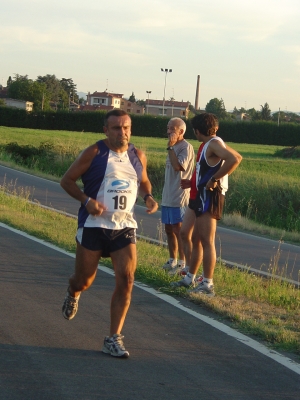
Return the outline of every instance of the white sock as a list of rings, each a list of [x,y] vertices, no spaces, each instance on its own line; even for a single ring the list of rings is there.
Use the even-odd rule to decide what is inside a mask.
[[[203,275],[203,283],[208,287],[214,286],[213,285],[213,279],[205,278]]]
[[[183,260],[178,260],[178,265],[179,267],[184,268],[185,266],[185,261]]]
[[[195,275],[190,273],[189,271],[185,276],[184,279],[188,284],[192,283],[194,281]]]
[[[177,264],[177,259],[175,258],[169,258],[169,264],[173,267],[175,267]]]

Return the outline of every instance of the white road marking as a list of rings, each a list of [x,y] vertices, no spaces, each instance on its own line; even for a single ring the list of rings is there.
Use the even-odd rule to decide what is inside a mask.
[[[192,310],[184,306],[174,298],[168,295],[162,293],[142,283],[136,281],[135,286],[153,295],[175,307],[185,312],[218,330],[232,337],[238,341],[273,360],[296,373],[300,376],[300,364],[286,357],[275,351],[268,348],[262,344],[231,328],[226,325]],[[13,232],[43,245],[68,256],[75,258],[75,254],[66,251],[58,247],[47,242],[32,236],[26,233],[11,227],[0,222],[0,226]],[[98,269],[112,276],[114,275],[114,272],[110,269],[104,266],[99,265]]]

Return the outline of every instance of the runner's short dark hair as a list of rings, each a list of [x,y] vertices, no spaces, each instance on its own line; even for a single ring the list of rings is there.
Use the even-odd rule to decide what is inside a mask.
[[[198,130],[199,132],[205,136],[211,136],[215,134],[216,132],[216,128],[218,128],[219,124],[217,117],[214,114],[210,113],[203,113],[201,114],[195,115],[191,120],[191,124],[194,130]]]
[[[114,109],[108,112],[107,113],[104,118],[104,126],[107,126],[107,124],[109,117],[114,116],[120,117],[121,116],[129,116],[129,115],[126,111],[119,109]]]

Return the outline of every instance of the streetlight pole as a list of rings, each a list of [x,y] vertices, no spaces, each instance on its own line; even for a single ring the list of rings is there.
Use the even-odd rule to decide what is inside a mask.
[[[148,100],[147,111],[147,115],[149,112],[149,94],[151,94],[151,91],[146,91],[146,92],[148,95]]]
[[[161,68],[161,71],[165,73],[165,77],[164,90],[163,105],[163,114],[164,116],[164,111],[165,99],[166,83],[167,75],[168,71],[170,74],[172,71],[172,69],[165,69]]]

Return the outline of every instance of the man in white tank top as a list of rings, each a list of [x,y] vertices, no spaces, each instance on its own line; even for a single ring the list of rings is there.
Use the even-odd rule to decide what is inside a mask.
[[[75,271],[69,280],[69,287],[62,308],[63,316],[70,321],[77,313],[79,298],[82,292],[88,289],[95,279],[99,260],[103,257],[111,257],[115,275],[115,288],[111,301],[111,310],[110,335],[105,337],[102,352],[118,357],[128,358],[129,353],[124,346],[121,333],[128,309],[130,304],[136,266],[136,237],[135,230],[137,225],[133,215],[134,204],[138,195],[142,197],[146,205],[146,212],[150,214],[155,212],[158,206],[151,193],[152,187],[147,175],[146,166],[147,162],[145,154],[130,143],[131,131],[131,119],[125,111],[114,109],[106,114],[104,130],[107,137],[84,150],[70,167],[61,180],[61,185],[67,193],[81,203],[78,215],[78,229],[76,237],[77,246],[75,266]],[[84,185],[83,191],[76,183],[80,177]]]
[[[174,287],[194,287],[189,291],[199,294],[203,294],[211,297],[215,295],[213,281],[213,277],[216,260],[215,235],[217,220],[221,218],[223,207],[225,193],[228,188],[228,177],[237,167],[242,159],[241,155],[224,143],[222,139],[216,136],[218,122],[216,118],[213,114],[203,113],[192,118],[191,123],[197,140],[204,143],[202,152],[196,166],[197,176],[196,180],[198,192],[196,197],[194,210],[196,217],[192,238],[193,247],[189,271],[185,277],[180,281],[171,283]],[[195,287],[195,279],[198,269],[203,261],[203,275],[197,286]],[[215,199],[215,207],[212,208],[213,199]],[[215,195],[219,188],[219,197]]]

